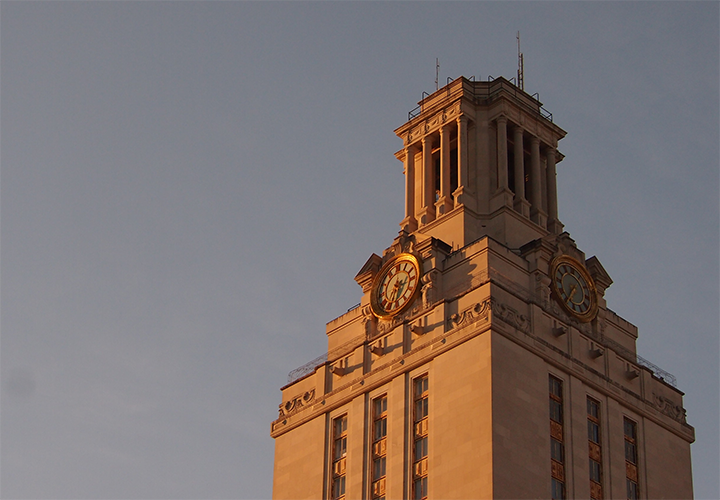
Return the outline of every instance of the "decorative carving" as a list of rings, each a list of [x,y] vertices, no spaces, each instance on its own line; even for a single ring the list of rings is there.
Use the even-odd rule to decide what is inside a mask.
[[[450,320],[450,328],[456,328],[465,326],[480,321],[487,322],[492,308],[492,299],[487,298],[483,303],[478,303],[458,313],[451,315]]]
[[[638,482],[638,475],[637,466],[626,461],[625,463],[626,465],[626,477],[636,482]]]
[[[297,396],[286,402],[279,405],[279,418],[284,418],[296,413],[314,401],[315,397],[315,389],[308,391],[301,395]]]
[[[486,300],[451,316],[449,320],[450,322],[450,328],[462,327],[480,321],[487,321],[491,312],[504,322],[526,333],[530,333],[530,322],[529,318],[511,307],[492,299],[486,299]]]
[[[564,472],[564,465],[554,460],[551,460],[551,476],[561,481],[565,481]]]
[[[530,333],[530,319],[516,310],[504,304],[496,303],[494,308],[494,312],[499,319],[525,333]]]
[[[421,291],[423,307],[426,309],[430,308],[436,300],[436,292],[435,294],[437,280],[439,275],[438,271],[433,269],[424,275],[421,280],[423,284]]]
[[[372,313],[371,306],[365,306],[362,310],[362,323],[364,332],[367,339],[372,339],[376,335],[377,331],[376,324],[377,324],[376,317]]]
[[[398,234],[393,243],[384,253],[383,260],[388,260],[388,259],[403,253],[407,253],[414,254],[414,248],[416,243],[415,238],[412,234],[410,234],[403,228]]]
[[[686,423],[686,410],[681,406],[675,403],[669,399],[657,394],[653,393],[653,401],[656,408],[663,414],[672,418],[681,423]]]
[[[387,319],[382,319],[378,320],[377,326],[377,330],[379,335],[383,335],[389,332],[401,324],[402,324],[408,315],[408,313],[404,313]],[[411,312],[417,310],[417,306],[411,310]]]
[[[536,300],[541,304],[543,308],[547,308],[546,306],[550,301],[550,278],[540,273],[536,273],[535,278],[536,283],[535,292]]]

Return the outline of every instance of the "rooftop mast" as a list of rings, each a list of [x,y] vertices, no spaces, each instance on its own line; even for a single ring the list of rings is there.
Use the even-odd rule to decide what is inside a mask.
[[[517,82],[517,87],[524,91],[524,85],[523,62],[523,55],[520,49],[520,33],[518,30],[517,35],[518,61]]]

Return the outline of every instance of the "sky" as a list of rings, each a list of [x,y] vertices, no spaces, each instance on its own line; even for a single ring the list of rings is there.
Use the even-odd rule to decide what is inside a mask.
[[[517,68],[516,33],[520,30],[526,91],[536,93],[567,135],[558,145],[565,158],[558,166],[559,219],[587,256],[596,255],[615,282],[606,292],[608,307],[639,327],[638,354],[676,376],[697,441],[692,445],[695,496],[700,499],[719,499],[719,185],[719,2],[386,2],[1,1],[0,12],[0,496],[10,499],[267,499],[272,493],[273,441],[269,435],[288,372],[326,352],[325,324],[360,302],[361,289],[352,279],[372,253],[381,254],[397,234],[403,214],[403,165],[392,156],[403,144],[393,133],[424,93],[435,90],[436,57],[441,85],[458,76],[514,78]]]

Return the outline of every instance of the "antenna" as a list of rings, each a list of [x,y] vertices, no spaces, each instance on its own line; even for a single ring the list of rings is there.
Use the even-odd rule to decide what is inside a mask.
[[[517,83],[519,88],[524,91],[524,79],[523,68],[524,64],[523,58],[523,54],[520,50],[520,33],[518,30],[517,35],[518,59]]]
[[[439,74],[439,60],[440,59],[436,58],[436,78],[435,80],[436,92],[439,88],[438,80]]]

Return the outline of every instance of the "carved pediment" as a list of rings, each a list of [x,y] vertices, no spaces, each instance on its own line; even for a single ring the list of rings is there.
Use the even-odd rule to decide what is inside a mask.
[[[600,294],[603,295],[605,290],[614,282],[595,255],[594,256],[586,260],[585,264],[590,274],[593,279]]]
[[[362,288],[364,293],[368,291],[371,287],[373,278],[382,265],[382,258],[379,256],[373,253],[357,274],[354,279]]]

